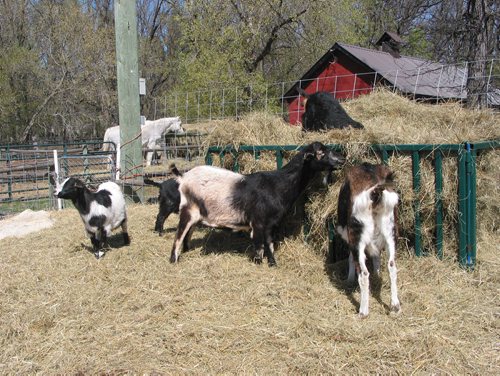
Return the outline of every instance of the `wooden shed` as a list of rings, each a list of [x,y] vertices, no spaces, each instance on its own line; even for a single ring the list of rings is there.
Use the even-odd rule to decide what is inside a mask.
[[[371,92],[376,85],[383,85],[397,89],[401,94],[410,95],[414,98],[435,99],[451,99],[464,100],[466,96],[466,88],[467,70],[461,65],[446,65],[414,57],[402,56],[399,51],[403,42],[395,33],[385,32],[376,44],[379,49],[371,49],[340,43],[336,43],[284,94],[283,99],[288,104],[289,122],[293,124],[299,123],[304,110],[296,87],[300,87],[310,94],[320,91],[330,92],[339,100],[353,98]]]

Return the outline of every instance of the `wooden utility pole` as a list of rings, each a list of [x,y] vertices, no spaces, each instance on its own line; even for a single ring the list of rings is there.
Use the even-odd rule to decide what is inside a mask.
[[[131,0],[115,0],[114,4],[115,14],[115,27],[117,74],[121,153],[120,162],[121,179],[123,180],[125,194],[135,200],[143,201],[143,184],[136,184],[142,180],[143,172],[142,143],[141,139],[138,66],[138,48],[136,2]]]

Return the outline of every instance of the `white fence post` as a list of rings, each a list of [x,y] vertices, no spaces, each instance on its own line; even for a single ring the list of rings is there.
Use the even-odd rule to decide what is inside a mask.
[[[121,150],[120,143],[118,143],[116,147],[116,164],[115,162],[116,170],[116,180],[119,181],[120,179],[120,171],[121,165],[120,167],[121,154]]]
[[[59,183],[59,172],[58,153],[54,148],[53,153],[54,165],[54,169],[56,185],[60,184]],[[58,210],[61,210],[62,208],[62,199],[58,198],[57,200],[57,204]]]
[[[415,100],[416,92],[418,87],[418,83],[420,75],[420,71],[421,69],[419,66],[418,70],[415,84],[414,91],[413,96],[414,94],[414,98]]]

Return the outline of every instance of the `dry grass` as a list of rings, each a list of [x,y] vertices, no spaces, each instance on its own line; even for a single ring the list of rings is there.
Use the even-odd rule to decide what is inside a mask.
[[[385,269],[379,281],[373,279],[369,318],[358,319],[359,289],[345,284],[347,262],[326,263],[324,220],[335,213],[339,182],[324,191],[311,189],[306,207],[313,225],[310,241],[306,244],[302,236],[287,237],[277,249],[278,269],[254,265],[249,259],[252,249],[249,237],[198,228],[193,234],[191,251],[182,254],[178,265],[168,263],[177,217],[173,214],[166,224],[169,232],[161,239],[153,231],[157,205],[129,205],[131,246],[122,248],[119,234],[112,238],[110,251],[98,262],[89,251],[90,241],[84,237],[82,223],[74,208],[52,213],[55,226],[20,239],[7,238],[0,241],[2,256],[0,267],[0,374],[418,374],[500,374],[498,351],[499,278],[498,272],[500,152],[485,153],[478,161],[478,265],[473,272],[464,271],[455,263],[456,246],[453,238],[447,240],[444,261],[431,256],[416,259],[405,237],[398,247],[399,288],[403,311],[398,315],[389,314],[389,280]],[[423,142],[442,143],[499,138],[498,116],[485,112],[472,113],[453,105],[433,106],[417,104],[383,92],[345,104],[351,114],[366,126],[366,132],[340,131],[306,135],[275,118],[254,114],[237,123],[220,123],[212,133],[211,143],[264,144],[305,144],[314,139],[347,145],[350,160],[377,160],[367,146],[374,142]],[[391,159],[402,195],[402,226],[411,232],[411,184],[408,156]],[[454,233],[453,217],[456,213],[456,178],[454,161],[445,159],[445,204],[448,233]],[[423,163],[421,208],[425,220],[424,233],[432,232],[432,201],[427,188],[432,177],[431,167]],[[243,156],[239,161],[245,172],[276,168],[273,156],[264,154],[259,161]]]
[[[216,231],[198,230],[193,233],[193,250],[182,254],[179,264],[170,265],[168,259],[177,217],[173,216],[167,221],[168,234],[162,239],[152,232],[157,206],[129,206],[131,246],[122,248],[119,234],[111,239],[112,249],[98,262],[88,250],[91,243],[85,237],[77,212],[72,209],[52,213],[56,227],[20,239],[10,238],[2,240],[0,324],[0,374],[93,374],[97,373],[234,374],[347,373],[498,374],[498,236],[480,240],[479,265],[473,273],[465,272],[449,259],[441,261],[433,257],[415,258],[403,252],[399,258],[399,282],[402,313],[397,316],[388,314],[389,293],[388,276],[384,269],[381,283],[374,283],[370,316],[361,321],[356,314],[360,293],[344,284],[346,263],[326,265],[322,256],[299,238],[286,239],[277,250],[278,269],[254,265],[244,251],[252,247],[247,238]]]
[[[299,127],[290,126],[280,118],[262,113],[251,113],[239,121],[225,120],[212,122],[212,129],[205,145],[257,145],[303,145],[315,141],[343,145],[350,165],[364,161],[380,162],[380,158],[370,147],[374,144],[452,144],[500,139],[500,115],[489,110],[473,111],[466,109],[455,103],[449,103],[438,105],[418,103],[384,90],[371,94],[343,104],[351,116],[364,124],[366,130],[331,130],[327,132],[315,132],[303,133]],[[401,195],[402,202],[399,209],[401,241],[403,247],[409,251],[413,245],[415,216],[413,201],[418,200],[422,221],[422,243],[424,252],[434,252],[435,248],[435,206],[434,171],[431,163],[432,155],[421,155],[421,190],[418,197],[414,196],[412,188],[412,164],[410,156],[401,154],[390,159],[389,164],[397,176],[397,188]],[[311,221],[312,231],[311,240],[323,254],[328,240],[324,228],[325,220],[336,216],[337,197],[343,176],[341,171],[337,176],[338,182],[326,189],[316,186],[308,194],[309,199],[306,205],[306,211]],[[453,257],[457,257],[457,239],[456,230],[458,214],[457,194],[458,184],[456,155],[451,154],[443,159],[443,198],[444,254]],[[491,161],[500,158],[499,150],[487,152],[478,158],[478,189],[483,189],[487,195],[496,191],[500,175],[500,165]],[[260,159],[256,161],[248,154],[240,155],[238,161],[241,171],[246,173],[277,168],[273,153],[263,153]],[[484,218],[496,224],[500,205],[498,196],[477,204],[483,208]],[[234,161],[231,156],[226,156],[223,164],[215,157],[214,163],[231,169]],[[209,131],[209,124],[203,124],[202,129]],[[484,188],[485,182],[489,188]]]

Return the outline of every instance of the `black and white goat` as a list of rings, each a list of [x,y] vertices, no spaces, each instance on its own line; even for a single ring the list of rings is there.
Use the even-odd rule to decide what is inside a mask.
[[[125,200],[120,188],[115,182],[107,182],[100,184],[96,192],[92,192],[86,187],[82,181],[73,177],[69,177],[61,184],[56,184],[55,196],[62,199],[70,199],[82,218],[87,234],[91,239],[92,244],[95,257],[99,259],[104,254],[103,247],[112,231],[121,225],[122,230],[122,234],[125,245],[130,245],[130,240],[127,229],[127,218]]]
[[[349,263],[348,282],[354,282],[356,272],[361,293],[359,315],[364,318],[369,312],[369,272],[366,265],[367,255],[372,258],[374,271],[378,274],[380,270],[380,257],[381,249],[385,248],[388,253],[388,268],[390,277],[391,295],[391,307],[393,311],[399,312],[400,306],[397,291],[397,271],[395,259],[397,228],[397,213],[398,195],[393,188],[393,174],[387,166],[364,163],[347,170],[346,179],[339,193],[338,206],[338,222],[337,231],[349,246]]]
[[[155,230],[153,231],[159,232],[160,237],[163,233],[164,229],[164,223],[169,216],[173,213],[179,214],[180,196],[179,189],[179,183],[174,179],[169,179],[160,183],[154,181],[149,179],[144,179],[144,183],[146,184],[155,186],[159,188],[159,212],[158,212],[155,224]]]
[[[181,197],[179,222],[176,237],[172,249],[170,261],[174,263],[178,261],[181,244],[185,250],[194,225],[200,223],[211,227],[250,231],[255,248],[255,263],[261,263],[264,256],[267,257],[269,266],[277,265],[274,256],[273,237],[282,219],[317,171],[331,171],[340,168],[345,161],[344,157],[330,150],[320,142],[315,142],[299,151],[281,170],[260,172],[244,175],[213,166],[197,166],[181,176],[174,165],[171,169],[180,183],[179,189]]]

